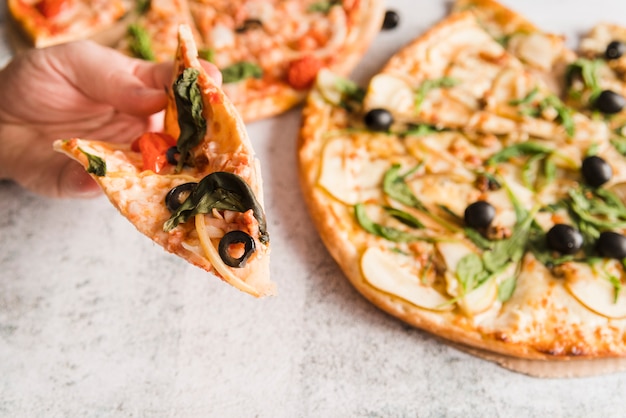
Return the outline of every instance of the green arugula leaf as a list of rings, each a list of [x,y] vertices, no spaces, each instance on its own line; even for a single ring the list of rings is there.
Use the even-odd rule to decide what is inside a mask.
[[[566,86],[571,90],[573,86],[573,80],[579,74],[585,86],[591,90],[593,97],[597,96],[602,90],[599,81],[598,71],[603,64],[601,59],[591,60],[583,58],[579,58],[567,66],[565,74]]]
[[[192,149],[198,145],[203,139],[206,133],[207,126],[203,114],[203,108],[204,106],[200,89],[197,84],[197,80],[199,73],[198,69],[186,68],[174,83],[173,89],[178,116],[178,122],[180,129],[180,135],[177,141],[177,146],[180,156],[176,170],[179,172],[185,163],[191,163],[189,159]]]
[[[242,61],[231,65],[221,70],[223,81],[225,84],[238,82],[250,78],[260,78],[263,76],[263,72],[262,68],[258,65],[254,63],[246,61]]]
[[[362,103],[366,93],[365,89],[361,88],[359,85],[352,81],[343,77],[337,77],[335,85],[338,90],[341,94],[341,100],[339,105],[343,108],[347,110],[351,110],[356,108],[355,104],[358,105]]]
[[[432,242],[433,240],[427,237],[420,237],[395,228],[382,225],[371,220],[366,212],[365,204],[359,203],[354,206],[354,211],[355,217],[360,226],[368,232],[372,234],[383,238],[393,242],[406,242],[425,241]]]
[[[433,90],[443,88],[450,88],[457,85],[461,82],[455,78],[449,77],[441,77],[441,78],[426,80],[416,89],[414,101],[415,103],[415,112],[418,112],[421,105],[428,93]]]
[[[99,177],[105,176],[107,169],[106,165],[106,161],[100,157],[89,153],[80,148],[77,148],[88,158],[88,166],[86,170],[87,172],[95,175]]]
[[[553,152],[553,149],[537,142],[528,141],[515,144],[505,148],[494,154],[486,161],[486,165],[493,165],[510,160],[512,158],[523,156],[531,156],[539,154],[549,154]]]
[[[608,279],[613,286],[614,288],[614,303],[617,303],[619,297],[622,290],[622,284],[620,278],[613,275],[608,275]]]
[[[539,88],[535,87],[524,97],[520,99],[515,99],[508,102],[508,104],[512,106],[516,106],[524,104],[529,104],[533,102],[539,93]]]
[[[424,136],[436,133],[442,132],[444,130],[431,125],[423,124],[419,124],[417,125],[410,125],[407,130],[399,134],[405,137],[407,136],[418,137]]]

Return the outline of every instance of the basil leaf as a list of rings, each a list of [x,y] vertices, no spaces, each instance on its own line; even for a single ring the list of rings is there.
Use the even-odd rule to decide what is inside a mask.
[[[196,215],[210,213],[213,209],[222,210],[229,210],[243,213],[249,210],[253,211],[254,216],[259,224],[260,240],[263,244],[269,241],[269,236],[267,232],[265,215],[251,188],[242,178],[235,174],[227,172],[214,172],[203,178],[191,194],[163,225],[163,230],[167,232]]]
[[[199,73],[198,69],[186,68],[175,82],[173,88],[178,116],[178,122],[180,129],[180,135],[177,141],[177,147],[180,154],[177,171],[180,171],[185,163],[190,163],[189,159],[192,149],[198,145],[203,139],[206,133],[207,126],[203,114],[204,105],[200,89],[197,84],[197,80]]]
[[[511,298],[516,287],[516,279],[513,275],[501,282],[498,286],[498,292],[497,297],[500,302],[506,302]]]
[[[131,54],[136,57],[142,59],[149,61],[156,61],[156,57],[153,52],[150,38],[147,31],[144,28],[137,24],[130,24],[127,30],[127,35]]]
[[[418,87],[415,93],[414,102],[415,112],[418,112],[421,105],[425,98],[429,92],[435,89],[444,88],[450,88],[457,85],[461,82],[455,78],[449,77],[441,77],[441,78],[426,80]]]
[[[246,61],[242,61],[231,65],[221,70],[223,80],[222,81],[226,84],[241,81],[245,79],[252,78],[260,78],[263,76],[263,72],[262,68],[258,65],[254,63]]]
[[[89,153],[80,148],[77,148],[88,158],[88,166],[86,170],[87,172],[95,175],[99,177],[105,176],[107,168],[106,165],[106,161],[100,157]]]

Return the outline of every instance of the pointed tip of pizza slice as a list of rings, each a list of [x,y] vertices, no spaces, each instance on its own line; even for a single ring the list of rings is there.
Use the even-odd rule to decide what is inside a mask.
[[[275,285],[270,279],[269,257],[270,247],[263,206],[262,183],[259,161],[255,156],[243,123],[236,110],[199,63],[194,41],[181,25],[179,51],[167,114],[172,118],[167,133],[145,133],[131,144],[116,144],[75,138],[55,141],[53,149],[66,154],[80,163],[95,179],[111,202],[138,230],[169,251],[212,273],[233,286],[256,297],[275,294]],[[168,138],[176,143],[177,164],[149,165],[149,152],[144,152],[143,143],[150,149],[160,146],[165,159]]]

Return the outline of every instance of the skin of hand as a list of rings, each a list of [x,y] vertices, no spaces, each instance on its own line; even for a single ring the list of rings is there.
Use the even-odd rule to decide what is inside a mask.
[[[0,90],[3,98],[0,102],[0,179],[10,179],[35,193],[52,197],[91,197],[101,194],[100,188],[78,163],[52,150],[52,142],[57,139],[81,138],[120,143],[130,142],[146,131],[161,131],[163,127],[163,111],[167,102],[166,90],[172,83],[173,63],[154,63],[132,58],[90,41],[78,41],[42,49],[33,49],[18,55],[0,72]],[[202,61],[203,66],[219,85],[221,81],[221,72],[209,62]]]

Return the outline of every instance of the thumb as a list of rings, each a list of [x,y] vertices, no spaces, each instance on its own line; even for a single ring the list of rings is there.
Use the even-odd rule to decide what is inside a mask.
[[[171,76],[173,69],[172,63],[153,63],[129,57],[111,48],[105,47],[91,41],[79,41],[57,47],[60,53],[56,55],[52,54],[51,59],[60,60],[59,67],[65,69],[65,74],[76,88],[80,90],[86,97],[97,103],[110,105],[118,111],[137,116],[147,116],[162,110],[167,102],[166,88],[171,82]]]

